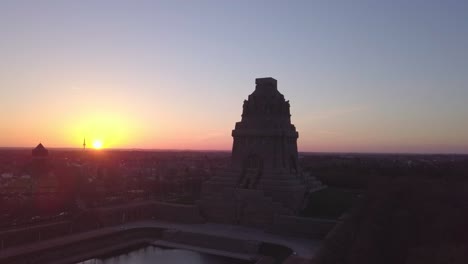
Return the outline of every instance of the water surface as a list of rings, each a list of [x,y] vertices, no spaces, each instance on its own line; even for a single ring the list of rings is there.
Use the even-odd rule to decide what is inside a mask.
[[[76,264],[151,264],[157,263],[158,264],[245,264],[249,262],[240,260],[200,253],[187,250],[175,249],[165,249],[152,246],[148,246],[124,253],[120,253],[116,256],[107,257],[90,259]]]

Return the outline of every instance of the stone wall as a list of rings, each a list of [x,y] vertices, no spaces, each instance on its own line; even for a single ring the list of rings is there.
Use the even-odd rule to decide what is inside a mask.
[[[27,227],[15,229],[8,230],[0,232],[0,250],[7,248],[41,241],[58,237],[68,235],[71,230],[71,222],[67,221],[62,221],[49,224],[45,224]]]
[[[113,226],[131,222],[146,220],[158,220],[182,223],[204,223],[204,219],[200,215],[198,206],[192,205],[185,205],[155,202],[143,202],[139,203],[129,204],[105,208],[101,208],[84,211],[68,221],[54,222],[38,225],[12,229],[10,230],[0,231],[0,250],[5,248],[18,246],[37,242],[58,237],[66,236],[70,234],[84,232],[94,230],[105,227]]]
[[[127,231],[122,231],[104,234],[92,233],[77,234],[64,238],[54,239],[40,243],[37,243],[32,246],[19,248],[18,252],[6,254],[0,254],[0,263],[19,264],[46,263],[52,264],[75,263],[97,256],[111,252],[115,253],[126,248],[138,245],[144,245],[161,236],[162,229],[154,228],[140,228],[142,229]]]
[[[282,245],[264,242],[265,243],[262,243],[259,249],[259,254],[260,254],[264,256],[268,256],[276,260],[272,263],[280,264],[278,263],[283,263],[287,258],[293,254],[293,253],[292,249]]]
[[[300,236],[310,238],[324,238],[339,222],[334,220],[320,219],[281,215],[277,215],[274,220],[274,224],[272,226],[269,230],[269,232],[279,234],[283,234],[296,236]]]
[[[236,239],[231,238],[190,232],[175,230],[167,230],[163,232],[163,240],[171,242],[200,247],[219,250],[223,251],[232,252],[251,254],[257,254],[259,247],[261,243],[257,241],[253,241]]]
[[[109,226],[144,220],[150,220],[150,219],[183,223],[203,223],[204,221],[199,212],[199,208],[194,205],[186,205],[158,202],[143,202],[139,203],[131,204],[121,206],[97,209],[93,212],[97,217],[97,221],[100,221],[100,226]]]
[[[200,213],[198,206],[194,205],[185,205],[165,203],[154,203],[153,207],[154,213],[154,219],[174,222],[185,223],[203,223],[205,222]]]
[[[41,242],[29,246],[16,248],[0,252],[0,263],[20,264],[43,263],[57,264],[68,263],[74,263],[98,256],[112,255],[128,249],[152,244],[155,241],[164,241],[203,248],[210,250],[217,250],[235,254],[246,254],[255,256],[259,259],[255,264],[277,264],[281,263],[291,254],[292,250],[284,246],[259,241],[236,239],[208,234],[204,234],[159,228],[112,229],[75,234],[64,238],[59,238]]]

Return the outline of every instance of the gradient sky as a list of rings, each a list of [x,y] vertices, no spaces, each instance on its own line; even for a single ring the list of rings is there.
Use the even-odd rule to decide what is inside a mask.
[[[278,80],[279,89],[291,103],[292,120],[300,133],[299,148],[304,151],[389,152],[445,152],[468,153],[468,1],[252,1],[116,1],[42,1],[1,0],[0,5],[0,146],[34,147],[39,141],[50,147],[80,147],[84,135],[89,143],[100,138],[106,147],[124,148],[231,149],[232,140],[230,134],[235,122],[240,120],[243,100],[255,89],[255,78],[271,76]]]

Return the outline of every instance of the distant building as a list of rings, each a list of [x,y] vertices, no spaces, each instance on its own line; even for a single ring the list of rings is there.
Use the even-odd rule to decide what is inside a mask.
[[[33,150],[32,148],[32,164],[31,173],[33,177],[37,178],[43,176],[47,174],[50,168],[49,169],[49,164],[48,157],[49,153],[47,149],[41,144],[43,143],[39,143]]]
[[[36,147],[37,148],[32,149],[32,156],[35,158],[47,158],[48,156],[48,150],[41,144],[43,143],[39,143]]]
[[[60,191],[59,188],[59,184],[55,170],[49,158],[49,152],[41,142],[32,150],[32,158],[30,170],[30,175],[32,176],[31,193],[54,194]]]
[[[198,202],[202,215],[210,221],[257,226],[271,225],[276,214],[295,215],[301,207],[308,190],[321,188],[321,183],[314,179],[309,179],[304,176],[299,168],[297,144],[298,133],[290,118],[290,104],[277,89],[277,81],[272,78],[258,78],[256,82],[256,89],[244,102],[243,107],[242,120],[236,123],[235,128],[232,132],[233,139],[232,158],[230,168],[214,176],[203,185],[202,199]]]

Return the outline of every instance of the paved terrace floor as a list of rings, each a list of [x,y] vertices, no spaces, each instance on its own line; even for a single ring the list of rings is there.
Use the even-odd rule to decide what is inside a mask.
[[[306,259],[311,259],[320,246],[321,241],[319,240],[294,237],[269,233],[259,229],[230,225],[209,223],[201,224],[183,224],[153,220],[142,221],[98,229],[91,231],[68,236],[36,243],[18,247],[10,248],[0,251],[0,260],[8,256],[19,255],[42,249],[46,249],[54,246],[63,244],[113,233],[117,231],[134,229],[135,228],[143,228],[154,227],[179,230],[183,231],[210,235],[221,236],[245,240],[252,240],[278,244],[291,248],[297,256]]]

